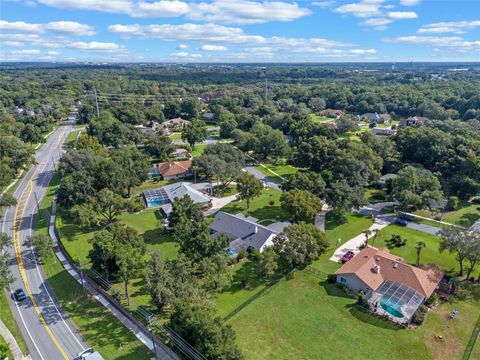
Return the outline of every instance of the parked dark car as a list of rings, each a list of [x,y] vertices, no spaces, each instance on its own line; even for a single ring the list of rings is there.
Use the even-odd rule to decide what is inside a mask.
[[[401,226],[406,226],[408,225],[408,221],[404,219],[398,218],[397,218],[394,223]]]
[[[352,259],[355,255],[352,251],[348,251],[348,252],[344,254],[345,255],[341,258],[341,262],[344,263],[345,263]]]
[[[414,220],[413,217],[407,214],[401,214],[400,219],[407,221],[412,221]]]
[[[26,295],[24,291],[21,289],[17,289],[14,293],[14,297],[17,302],[20,302],[26,299]]]

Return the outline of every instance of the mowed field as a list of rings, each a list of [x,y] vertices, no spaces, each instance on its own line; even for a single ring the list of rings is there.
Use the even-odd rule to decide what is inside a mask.
[[[295,273],[294,279],[284,279],[229,320],[229,324],[233,327],[237,334],[237,340],[247,359],[351,359],[359,360],[386,359],[421,359],[461,359],[466,344],[469,340],[475,324],[480,314],[479,302],[474,300],[443,304],[429,314],[424,324],[416,329],[401,329],[386,321],[374,317],[361,311],[356,304],[356,300],[346,296],[336,285],[326,284],[324,279],[303,271]],[[455,306],[459,309],[459,316],[453,321],[449,320],[449,314]],[[436,334],[444,336],[446,342],[440,342],[435,339]]]

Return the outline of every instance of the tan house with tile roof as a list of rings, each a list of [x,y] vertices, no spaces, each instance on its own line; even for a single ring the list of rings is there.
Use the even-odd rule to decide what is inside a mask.
[[[177,161],[158,163],[153,163],[153,169],[156,169],[159,175],[161,175],[164,180],[170,180],[184,178],[193,175],[192,168],[192,160],[187,160],[185,161]]]
[[[404,262],[402,258],[392,254],[385,248],[381,249],[377,249],[371,246],[367,246],[338,270],[336,272],[337,278],[337,282],[345,285],[355,291],[363,290],[366,293],[370,291],[375,291],[385,281],[391,281],[402,284],[414,290],[427,298],[434,292],[443,276],[443,275],[436,266],[431,266],[427,268],[421,268],[410,265]]]

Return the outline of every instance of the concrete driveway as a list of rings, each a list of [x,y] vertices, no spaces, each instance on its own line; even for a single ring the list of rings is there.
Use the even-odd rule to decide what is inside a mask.
[[[253,166],[247,166],[242,169],[249,173],[253,175],[259,180],[263,182],[266,186],[282,191],[280,185],[271,180],[269,177],[259,170],[257,169]]]

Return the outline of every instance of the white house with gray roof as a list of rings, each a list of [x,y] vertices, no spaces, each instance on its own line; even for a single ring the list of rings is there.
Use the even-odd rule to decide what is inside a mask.
[[[259,224],[255,218],[245,216],[241,214],[232,214],[221,211],[216,214],[215,219],[210,225],[212,236],[226,235],[230,240],[229,249],[237,252],[249,249],[256,249],[262,252],[268,246],[273,245],[273,239],[290,223],[286,222],[277,222],[266,226]]]

